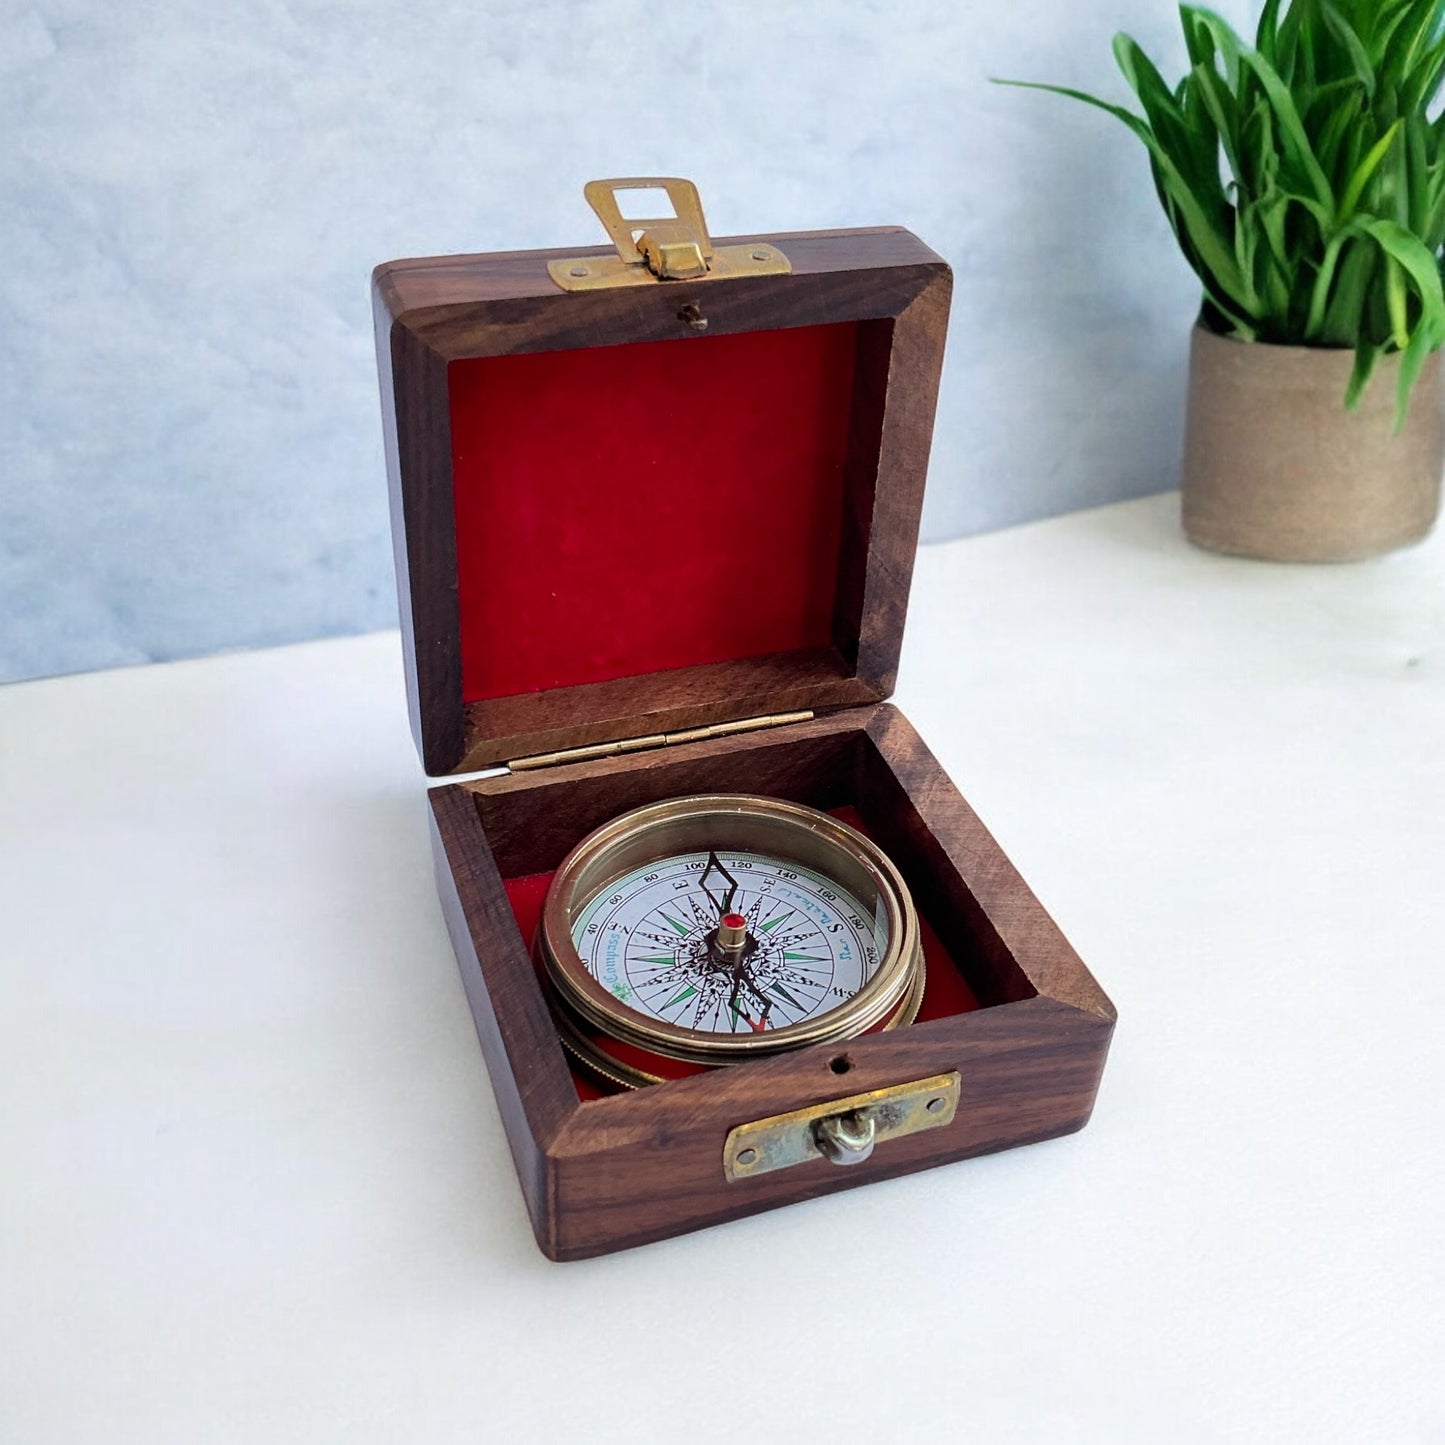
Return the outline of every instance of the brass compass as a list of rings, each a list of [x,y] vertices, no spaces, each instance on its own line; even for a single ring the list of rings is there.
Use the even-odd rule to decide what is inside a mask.
[[[563,1043],[586,1067],[616,1085],[634,1087],[667,1077],[666,1061],[708,1068],[911,1023],[921,1005],[924,977],[918,920],[906,886],[896,867],[873,842],[837,818],[804,806],[763,797],[717,794],[672,799],[633,810],[596,829],[570,852],[550,884],[537,941]]]

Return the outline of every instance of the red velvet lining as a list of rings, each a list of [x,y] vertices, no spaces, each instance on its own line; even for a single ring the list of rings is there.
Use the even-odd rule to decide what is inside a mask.
[[[978,1009],[980,1004],[955,960],[926,919],[920,915],[921,932],[926,974],[925,994],[917,1019],[918,1023]],[[503,880],[506,893],[524,941],[531,947],[540,920],[545,897],[553,875],[552,871]],[[610,1040],[608,1046],[621,1059],[654,1073],[666,1072],[671,1078],[707,1071],[700,1067],[667,1060]],[[585,1074],[573,1069],[573,1078],[579,1097],[584,1100],[602,1097],[602,1091]],[[849,806],[830,811],[861,832],[868,832],[856,810]]]
[[[857,327],[852,322],[745,334],[462,360],[449,364],[463,693],[468,702],[830,643],[834,606]]]

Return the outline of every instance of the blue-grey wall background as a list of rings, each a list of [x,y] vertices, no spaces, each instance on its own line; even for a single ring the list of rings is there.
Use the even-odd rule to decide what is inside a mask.
[[[1175,485],[1186,339],[1198,295],[1156,210],[1142,155],[1118,124],[1061,100],[989,86],[990,72],[1056,80],[1126,95],[1108,54],[1111,32],[1126,27],[1175,66],[1182,57],[1173,7],[1162,0],[1036,0],[659,5],[638,0],[478,0],[404,5],[373,0],[41,0],[0,0],[0,680],[110,666],[392,626],[395,615],[368,293],[370,267],[398,255],[593,243],[601,237],[579,191],[590,176],[677,172],[698,181],[715,232],[899,223],[912,227],[955,265],[958,282],[924,532],[935,540]]]

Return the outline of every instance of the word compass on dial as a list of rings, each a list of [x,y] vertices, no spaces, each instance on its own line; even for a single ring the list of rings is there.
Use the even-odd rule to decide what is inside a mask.
[[[586,1069],[615,1085],[634,1088],[693,1071],[909,1024],[921,1007],[924,973],[917,914],[899,871],[873,842],[833,816],[800,805],[745,795],[706,795],[667,800],[623,814],[590,834],[567,856],[550,885],[537,942],[563,1044]]]

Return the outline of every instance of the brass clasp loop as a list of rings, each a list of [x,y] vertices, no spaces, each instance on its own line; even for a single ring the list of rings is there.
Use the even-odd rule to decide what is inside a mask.
[[[580,291],[684,280],[714,280],[732,276],[788,274],[792,266],[772,243],[714,247],[709,234],[698,190],[692,181],[678,177],[630,177],[588,181],[583,193],[616,247],[617,257],[579,257],[549,262],[548,271],[563,290]],[[619,194],[631,191],[664,191],[673,210],[671,215],[652,218],[624,216]]]
[[[675,177],[640,178],[636,177],[588,181],[583,194],[610,236],[622,260],[629,265],[644,264],[659,279],[691,279],[703,276],[714,253],[697,188],[691,180]],[[674,210],[671,216],[648,219],[623,217],[617,193],[637,190],[664,191]]]

